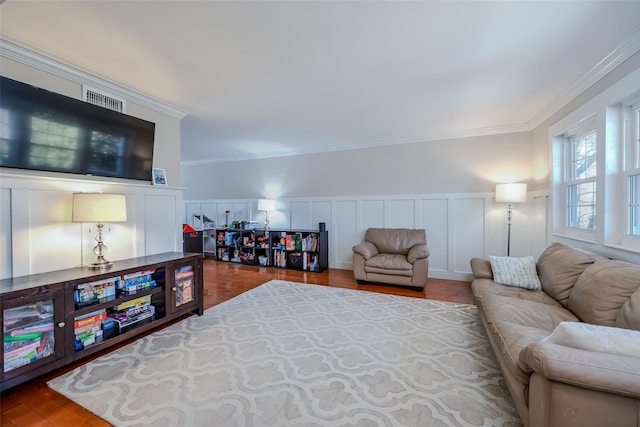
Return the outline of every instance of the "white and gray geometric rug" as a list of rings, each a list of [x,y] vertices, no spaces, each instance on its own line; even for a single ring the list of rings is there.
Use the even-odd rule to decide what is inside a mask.
[[[48,382],[49,386],[115,426],[362,426],[521,426],[520,422],[484,332],[475,306],[273,280],[267,283],[207,310],[202,317],[193,316],[79,367]]]

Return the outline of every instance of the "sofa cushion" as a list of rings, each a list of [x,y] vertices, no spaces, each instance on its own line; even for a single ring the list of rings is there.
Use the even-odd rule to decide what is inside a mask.
[[[412,247],[418,245],[426,245],[426,231],[423,229],[406,229],[372,228],[368,228],[365,234],[365,240],[374,244],[380,253],[400,254],[406,256]]]
[[[472,291],[476,301],[481,300],[495,296],[501,296],[515,298],[522,300],[529,301],[560,307],[562,306],[554,299],[550,297],[542,290],[526,290],[521,288],[505,286],[496,284],[493,280],[485,279],[476,279],[472,284]]]
[[[490,262],[494,281],[499,284],[534,290],[541,289],[541,285],[537,275],[535,262],[533,257],[529,256],[521,258],[494,256],[490,256]]]
[[[535,343],[540,341],[549,335],[549,331],[533,326],[526,326],[508,322],[497,322],[490,325],[490,329],[488,332],[492,334],[494,340],[497,344],[509,371],[523,384],[528,384],[531,371],[525,363],[520,361],[520,352],[531,343]]]
[[[566,307],[572,288],[575,284],[578,278],[587,267],[595,262],[599,257],[594,254],[567,246],[560,243],[552,243],[540,256],[538,262],[538,273],[542,288],[546,293]]]
[[[579,319],[569,311],[560,306],[552,305],[502,296],[495,296],[490,299],[482,301],[483,310],[488,323],[505,322],[542,329],[547,331],[547,335],[552,332],[559,323],[563,321],[578,321]]]
[[[636,291],[622,307],[616,320],[615,325],[617,327],[636,330],[640,330],[640,290]]]
[[[542,342],[550,342],[556,344],[583,350],[591,351],[636,357],[640,357],[640,331],[634,331],[620,328],[588,324],[581,322],[561,322],[550,335],[542,340]]]
[[[640,265],[619,261],[604,259],[593,264],[587,268],[577,281],[571,292],[568,302],[568,308],[581,319],[585,322],[597,325],[614,326],[619,315],[621,308],[640,287]]]

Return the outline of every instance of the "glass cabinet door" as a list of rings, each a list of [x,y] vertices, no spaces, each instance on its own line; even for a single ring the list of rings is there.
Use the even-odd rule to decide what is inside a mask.
[[[175,296],[174,302],[176,308],[194,302],[196,293],[195,294],[196,278],[196,266],[189,264],[175,269],[174,276],[174,285],[172,289]]]
[[[8,378],[17,375],[34,366],[44,364],[64,356],[64,336],[63,332],[64,322],[60,315],[64,314],[62,303],[61,292],[54,292],[13,300],[3,301],[2,308],[3,340],[3,349],[2,378]]]

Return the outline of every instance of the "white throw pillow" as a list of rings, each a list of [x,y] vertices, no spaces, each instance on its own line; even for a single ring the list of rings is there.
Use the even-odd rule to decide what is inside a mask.
[[[541,289],[541,284],[537,274],[535,262],[532,256],[522,258],[490,256],[490,262],[493,273],[494,282],[505,285],[523,288],[531,290],[537,290]]]
[[[540,341],[543,342],[548,342],[578,349],[621,355],[640,357],[640,331],[604,326],[595,325],[579,322],[561,322],[550,335]]]

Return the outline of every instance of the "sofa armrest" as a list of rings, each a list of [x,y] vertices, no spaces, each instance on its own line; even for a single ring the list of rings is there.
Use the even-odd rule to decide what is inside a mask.
[[[362,256],[366,260],[378,254],[379,252],[375,245],[366,241],[352,247],[353,252],[358,254]]]
[[[410,250],[407,255],[407,261],[413,265],[417,260],[422,259],[428,258],[430,256],[430,252],[427,247],[427,245],[414,245]]]
[[[493,274],[490,262],[488,259],[482,258],[472,258],[470,262],[471,267],[473,275],[477,279],[488,279],[493,280]]]
[[[628,396],[640,399],[640,358],[578,349],[551,343],[538,342],[530,344],[520,352],[519,359],[525,364],[530,372],[535,372],[548,380],[565,383],[584,388]]]

